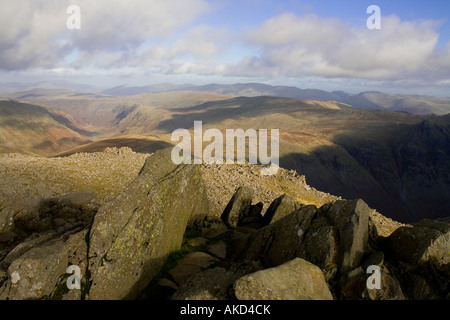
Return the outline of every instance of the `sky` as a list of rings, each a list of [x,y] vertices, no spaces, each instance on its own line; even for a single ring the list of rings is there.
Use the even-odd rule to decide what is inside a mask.
[[[125,84],[138,86],[167,82],[180,84],[235,83],[257,82],[275,85],[286,85],[327,90],[342,90],[352,93],[367,91],[380,91],[389,93],[422,94],[450,97],[450,1],[346,0],[287,1],[250,0],[0,0],[0,83],[51,81],[72,81],[106,88]],[[367,7],[377,5],[380,9],[380,29],[369,29],[366,24],[374,12],[367,13]],[[74,22],[72,12],[66,13],[69,5],[76,5],[80,10],[79,29],[69,29],[66,22]]]

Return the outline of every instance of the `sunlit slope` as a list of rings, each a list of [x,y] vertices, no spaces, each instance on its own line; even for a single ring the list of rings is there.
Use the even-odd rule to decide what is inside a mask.
[[[87,132],[70,125],[70,120],[59,114],[53,114],[43,107],[11,101],[3,100],[0,103],[0,152],[4,153],[9,152],[14,152],[39,155],[45,155],[66,150],[90,141],[88,137],[82,134]]]

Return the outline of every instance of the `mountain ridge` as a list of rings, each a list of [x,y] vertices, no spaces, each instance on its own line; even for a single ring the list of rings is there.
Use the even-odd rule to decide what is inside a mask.
[[[388,94],[377,91],[368,91],[357,94],[352,94],[341,91],[334,91],[330,92],[319,89],[303,89],[292,86],[275,86],[258,83],[249,83],[221,84],[213,83],[211,84],[203,85],[181,84],[183,85],[165,84],[161,84],[142,86],[119,86],[102,91],[102,93],[115,96],[123,96],[140,94],[145,93],[155,93],[179,91],[201,91],[232,95],[253,97],[258,96],[274,96],[307,100],[330,101],[335,101],[349,104],[356,108],[388,110],[395,111],[403,111],[418,114],[429,114],[433,113],[440,115],[450,113],[450,98],[440,98],[423,95],[414,95]]]

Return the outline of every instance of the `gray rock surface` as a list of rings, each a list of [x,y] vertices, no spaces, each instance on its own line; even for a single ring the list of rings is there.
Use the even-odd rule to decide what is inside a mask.
[[[241,278],[234,284],[235,294],[238,299],[243,300],[332,300],[333,298],[320,268],[300,258],[296,258],[292,260],[276,267],[263,270],[247,275]]]
[[[248,216],[253,196],[253,190],[249,188],[245,187],[239,187],[234,194],[230,200],[221,216],[226,225],[230,227],[237,227],[239,223],[242,218]]]
[[[368,247],[369,223],[369,215],[370,209],[362,199],[356,200],[338,200],[332,203],[323,206],[319,209],[328,219],[337,231],[337,235],[339,239],[340,256],[339,267],[341,273],[349,271],[360,265],[362,259]]]
[[[423,220],[411,227],[402,227],[393,232],[389,238],[389,246],[392,253],[397,259],[411,264],[415,266],[422,265],[428,262],[434,262],[442,264],[450,264],[450,224],[443,222],[427,220]]]
[[[170,253],[180,248],[186,226],[200,216],[206,215],[208,206],[203,180],[198,165],[175,165],[171,160],[171,148],[156,152],[147,159],[137,178],[116,199],[102,206],[95,217],[90,236],[89,259],[92,285],[89,294],[89,299],[133,299],[152,279],[159,271]]]
[[[271,204],[264,214],[262,224],[265,225],[275,222],[289,214],[300,208],[301,204],[297,203],[292,197],[286,194],[283,194],[272,202]]]
[[[178,289],[172,297],[171,300],[225,300],[229,299],[228,290],[232,283],[232,279],[233,273],[223,268],[217,267],[213,269],[209,269],[194,275],[182,285]]]
[[[303,240],[306,231],[309,227],[313,218],[317,212],[316,206],[305,206],[273,223],[267,226],[249,234],[240,240],[243,244],[241,248],[241,252],[237,253],[241,258],[251,260],[261,260],[266,267],[273,267],[293,259],[299,255],[300,246]]]
[[[37,299],[41,299],[52,296],[58,286],[67,287],[64,279],[66,274],[66,270],[69,265],[77,265],[84,272],[86,269],[86,262],[87,245],[85,241],[87,230],[85,230],[74,234],[58,237],[32,248],[21,255],[10,264],[7,270],[8,281],[4,283],[0,291],[0,299],[20,300]]]

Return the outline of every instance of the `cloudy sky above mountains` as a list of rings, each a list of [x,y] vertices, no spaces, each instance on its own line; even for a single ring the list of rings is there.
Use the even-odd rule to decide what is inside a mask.
[[[357,92],[366,90],[450,96],[450,1],[320,0],[313,1],[221,0],[94,0],[0,0],[0,82],[27,82],[62,79],[107,87],[126,83],[137,85],[165,82],[202,84],[211,83],[259,82],[329,90],[342,90]],[[381,10],[381,30],[369,30],[365,24],[368,17],[367,6],[377,4]],[[65,24],[69,16],[65,11],[72,3],[80,8],[81,30],[69,30]]]

